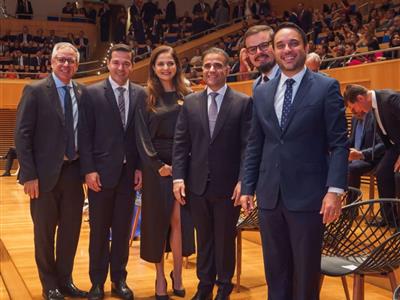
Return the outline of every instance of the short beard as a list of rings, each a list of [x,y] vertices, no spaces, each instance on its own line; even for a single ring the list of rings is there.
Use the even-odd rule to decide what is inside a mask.
[[[275,65],[276,64],[275,60],[273,61],[264,63],[259,66],[258,69],[261,72],[259,73],[265,74],[269,73]]]

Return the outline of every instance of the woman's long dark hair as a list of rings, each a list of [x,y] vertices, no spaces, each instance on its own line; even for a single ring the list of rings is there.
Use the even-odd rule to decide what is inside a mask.
[[[192,91],[186,86],[184,76],[182,72],[181,64],[177,55],[174,49],[169,46],[163,45],[158,47],[153,50],[150,58],[149,71],[149,77],[147,81],[148,96],[147,101],[147,108],[150,110],[154,110],[158,99],[163,95],[164,90],[160,80],[154,71],[155,63],[159,55],[163,53],[170,53],[176,65],[176,73],[172,80],[177,94],[182,98],[186,95]]]

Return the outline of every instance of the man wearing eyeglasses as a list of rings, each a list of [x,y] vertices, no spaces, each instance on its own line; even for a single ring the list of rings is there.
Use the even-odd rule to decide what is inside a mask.
[[[258,85],[267,82],[280,74],[279,66],[276,64],[272,48],[271,42],[273,34],[273,31],[271,27],[264,25],[257,25],[249,28],[246,32],[244,36],[245,48],[242,49],[240,53],[240,72],[249,72],[256,68],[260,74],[253,83],[253,92]]]
[[[239,204],[242,159],[247,142],[250,124],[252,105],[251,98],[230,88],[226,84],[226,78],[229,73],[228,56],[221,48],[211,48],[203,53],[203,78],[207,86],[204,91],[191,94],[186,97],[178,119],[175,134],[173,154],[173,174],[174,184],[173,189],[176,200],[183,204],[187,201],[190,206],[194,223],[197,231],[197,274],[199,281],[197,292],[192,299],[197,300],[205,300],[212,299],[213,288],[217,283],[218,291],[215,300],[228,299],[233,287],[231,281],[235,267],[235,247],[236,225],[240,209],[233,204]]]
[[[87,293],[76,288],[72,280],[72,269],[79,238],[84,197],[80,173],[79,148],[77,141],[78,114],[80,109],[81,90],[82,86],[71,80],[78,68],[79,54],[78,50],[70,43],[59,43],[54,46],[51,58],[52,74],[47,78],[28,85],[24,89],[18,108],[15,135],[16,150],[20,165],[19,178],[19,183],[24,186],[24,191],[30,198],[31,214],[34,226],[35,257],[43,290],[43,299],[64,299],[64,296],[73,297],[85,297]],[[55,243],[55,233],[58,237]]]

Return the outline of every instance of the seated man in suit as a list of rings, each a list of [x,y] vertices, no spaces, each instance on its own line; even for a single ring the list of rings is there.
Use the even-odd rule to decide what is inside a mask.
[[[16,149],[14,147],[10,147],[5,156],[0,156],[0,159],[2,159],[6,160],[6,163],[4,173],[1,175],[2,177],[7,176],[11,176],[11,170],[13,163],[13,162],[17,157]]]
[[[377,166],[384,153],[385,149],[384,145],[381,139],[374,130],[374,125],[375,119],[372,113],[369,112],[363,116],[362,115],[354,114],[352,118],[352,128],[349,143],[350,151],[349,158],[349,162],[348,185],[353,187],[360,188],[360,178],[365,174],[375,169]]]

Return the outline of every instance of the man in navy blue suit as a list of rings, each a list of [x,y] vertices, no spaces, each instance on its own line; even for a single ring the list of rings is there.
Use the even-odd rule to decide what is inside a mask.
[[[281,70],[281,75],[255,88],[252,127],[245,158],[241,197],[242,208],[247,212],[253,209],[253,194],[257,194],[261,234],[266,277],[268,285],[268,300],[311,300],[319,298],[319,287],[321,250],[323,225],[337,219],[341,211],[340,195],[347,186],[348,146],[344,103],[336,80],[307,70],[304,65],[308,48],[305,33],[294,23],[281,23],[273,36],[273,45],[275,58]]]

